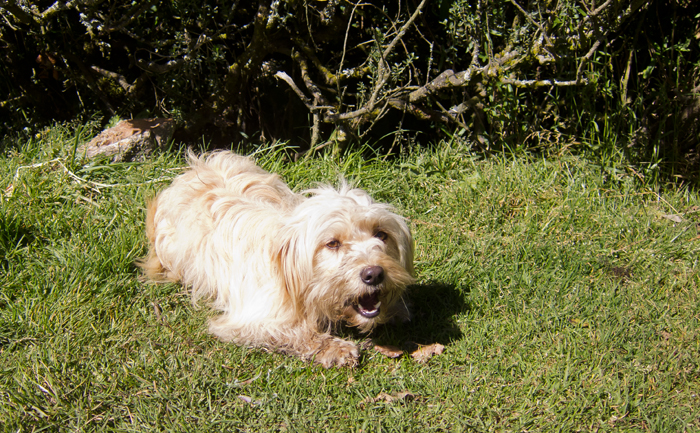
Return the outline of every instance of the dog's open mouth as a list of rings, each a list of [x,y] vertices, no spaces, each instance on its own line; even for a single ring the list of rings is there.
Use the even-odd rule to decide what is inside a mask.
[[[354,307],[363,317],[368,318],[372,318],[378,316],[380,313],[380,308],[381,302],[379,298],[380,291],[374,291],[373,293],[367,294],[360,297]]]

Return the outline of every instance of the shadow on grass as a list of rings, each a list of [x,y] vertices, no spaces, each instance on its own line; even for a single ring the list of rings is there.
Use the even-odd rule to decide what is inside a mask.
[[[411,350],[416,344],[425,345],[436,343],[446,345],[462,337],[462,333],[456,321],[456,317],[461,313],[471,310],[471,306],[465,299],[464,293],[454,286],[440,283],[428,283],[430,284],[410,286],[408,294],[412,316],[411,321],[405,323],[389,324],[378,328],[370,336],[374,344],[396,346],[406,350]]]

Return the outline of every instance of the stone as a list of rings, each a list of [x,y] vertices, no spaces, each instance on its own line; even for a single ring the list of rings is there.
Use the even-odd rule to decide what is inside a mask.
[[[113,162],[121,162],[144,161],[156,149],[162,149],[172,137],[176,123],[171,118],[152,118],[150,119],[134,119],[120,121],[116,126],[106,129],[78,150],[80,155],[84,155],[89,159],[100,157],[108,157]]]

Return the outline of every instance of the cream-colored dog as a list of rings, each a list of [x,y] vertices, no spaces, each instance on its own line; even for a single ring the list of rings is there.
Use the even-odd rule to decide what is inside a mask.
[[[189,154],[190,169],[178,177],[149,204],[146,227],[151,252],[139,263],[148,278],[157,281],[178,281],[191,288],[193,302],[206,297],[221,314],[210,321],[210,332],[222,339],[244,345],[265,348],[314,360],[326,367],[356,364],[359,353],[356,344],[330,335],[334,325],[344,322],[365,332],[392,319],[406,320],[410,317],[403,298],[405,287],[413,281],[413,243],[409,227],[388,205],[374,202],[365,191],[342,184],[339,189],[321,187],[296,194],[278,177],[256,166],[251,159],[228,152],[217,152],[199,158]]]

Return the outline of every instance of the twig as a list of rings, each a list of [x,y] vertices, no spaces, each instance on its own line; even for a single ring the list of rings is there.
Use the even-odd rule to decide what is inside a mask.
[[[585,82],[586,80],[581,80],[581,74],[582,70],[586,63],[588,63],[601,44],[602,42],[602,37],[597,40],[589,50],[586,55],[582,57],[576,72],[576,82]]]
[[[23,169],[32,169],[41,167],[47,165],[56,164],[60,165],[68,176],[79,183],[89,184],[94,186],[93,190],[99,193],[99,188],[107,188],[127,186],[137,186],[160,182],[163,181],[168,181],[172,179],[171,177],[162,177],[138,183],[116,184],[105,184],[84,179],[78,176],[67,168],[63,163],[61,158],[55,158],[55,159],[41,163],[25,166],[21,166],[17,168],[15,175],[13,179],[13,183],[16,183],[19,178],[19,172]]]
[[[514,6],[520,10],[531,23],[538,27],[542,34],[548,46],[553,46],[552,42],[547,35],[545,30],[542,25],[532,18],[529,13],[522,8],[515,0],[509,0]]]
[[[313,106],[311,102],[301,90],[295,83],[291,77],[285,72],[281,71],[277,71],[274,76],[277,78],[282,80],[286,82],[303,102],[310,111]]]
[[[52,160],[41,163],[25,166],[21,166],[17,168],[15,175],[13,179],[13,183],[16,182],[19,177],[19,171],[23,169],[31,169],[40,167],[57,162],[59,162],[61,158],[57,158]]]
[[[578,80],[580,79],[574,80],[560,81],[555,79],[553,80],[548,79],[542,80],[522,80],[506,78],[501,78],[501,82],[505,84],[510,84],[514,85],[518,87],[541,87],[545,86],[562,87],[573,86],[578,85],[582,83],[587,83],[586,79]]]
[[[427,1],[428,0],[422,0],[412,15],[401,28],[391,42],[385,47],[378,65],[377,76],[377,80],[369,100],[364,106],[354,111],[340,114],[332,113],[326,113],[325,121],[334,123],[338,121],[356,119],[365,115],[373,111],[378,101],[378,96],[381,90],[384,86],[388,78],[389,73],[386,70],[386,59],[391,53],[397,44],[405,34],[408,29],[415,21],[421,12]]]
[[[99,67],[92,65],[90,69],[99,74],[105,77],[110,78],[114,80],[128,93],[133,93],[141,85],[145,78],[145,75],[141,75],[140,77],[135,80],[133,84],[129,84],[125,77],[121,74],[106,70]]]
[[[350,32],[350,28],[352,24],[353,17],[358,6],[365,5],[362,3],[357,1],[353,6],[348,22],[344,39],[343,48],[341,58],[338,69],[337,76],[340,77],[342,70],[346,53],[347,51],[347,46],[348,36]]]
[[[408,98],[409,102],[414,103],[418,102],[424,99],[428,96],[438,91],[443,89],[462,86],[469,83],[474,73],[480,73],[484,71],[484,67],[474,67],[470,66],[468,69],[456,73],[450,69],[444,71],[429,83],[410,93]]]
[[[378,80],[368,103],[369,107],[369,111],[373,109],[379,92],[386,82],[388,78],[385,72],[386,66],[386,60],[393,50],[398,42],[405,34],[409,26],[413,25],[418,16],[421,12],[427,0],[422,0],[414,12],[406,23],[401,28],[394,38],[382,53],[382,57],[379,62],[377,76],[378,74]]]
[[[114,25],[105,29],[103,33],[110,33],[114,31],[118,31],[123,29],[126,27],[136,19],[154,3],[154,0],[149,0],[139,4],[139,2],[134,2],[132,8],[124,14],[122,19]]]

